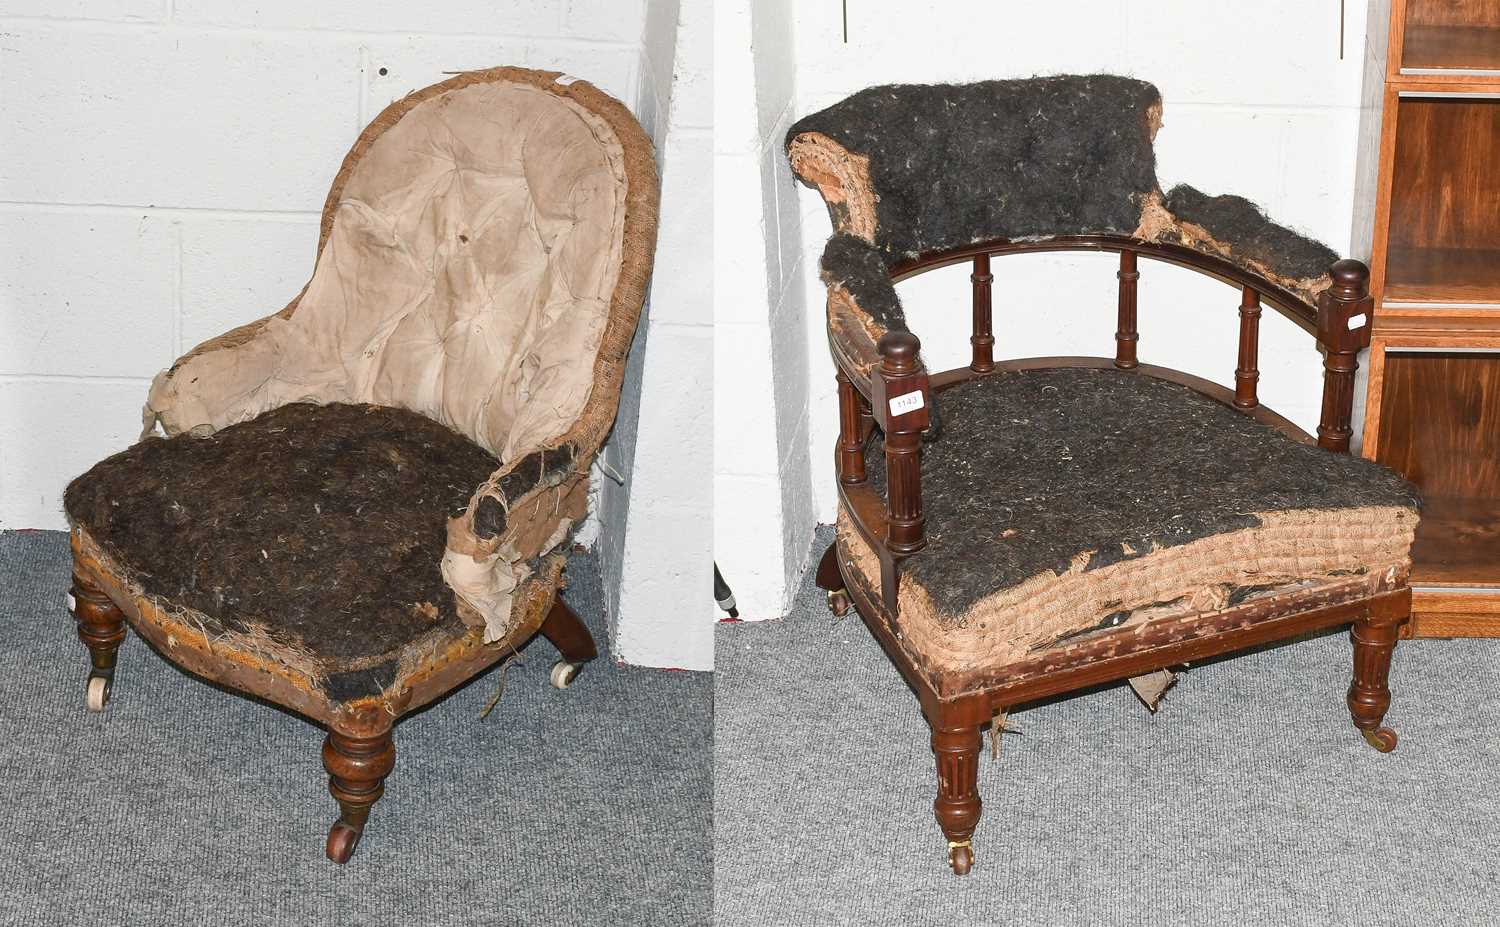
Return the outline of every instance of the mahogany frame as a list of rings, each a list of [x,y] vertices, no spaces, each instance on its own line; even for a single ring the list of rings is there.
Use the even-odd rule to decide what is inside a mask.
[[[387,691],[342,702],[312,682],[307,673],[267,654],[212,645],[205,630],[165,611],[130,584],[80,525],[73,528],[72,612],[92,663],[86,689],[90,709],[103,710],[112,686],[116,655],[129,626],[162,657],[187,672],[231,690],[278,704],[328,729],[321,756],[330,777],[329,789],[342,811],[327,835],[326,854],[336,863],[348,862],[396,758],[391,730],[400,719],[468,682],[537,636],[546,637],[562,654],[550,673],[553,686],[567,688],[583,664],[598,654],[587,627],[559,596],[564,554],[547,555],[536,573],[512,597],[514,625],[505,642],[484,643],[482,627],[473,627],[439,645]],[[592,368],[593,396],[561,439],[597,455],[615,414],[597,415],[617,405],[624,365],[649,281],[657,229],[659,189],[651,141],[623,104],[586,81],[562,78],[560,72],[501,67],[459,73],[393,101],[362,130],[342,162],[325,201],[320,221],[319,255],[328,242],[345,183],[379,137],[414,108],[442,94],[476,84],[500,82],[545,89],[571,101],[606,124],[619,146],[625,184],[618,278],[610,295],[608,317]],[[271,320],[290,316],[300,305],[301,293],[278,312],[210,339],[177,360],[171,370],[201,351],[243,342]]]
[[[939,784],[933,811],[948,841],[950,866],[961,875],[973,864],[972,836],[981,811],[977,777],[982,728],[999,711],[1044,698],[1341,624],[1353,623],[1354,673],[1347,700],[1353,722],[1370,744],[1383,753],[1395,748],[1396,734],[1381,724],[1391,699],[1387,681],[1390,657],[1402,625],[1409,620],[1411,595],[1405,576],[1366,578],[1260,599],[1218,612],[1171,620],[1136,634],[1132,648],[1082,646],[997,672],[961,688],[923,666],[899,633],[899,586],[902,561],[926,546],[920,479],[920,448],[931,421],[931,397],[952,386],[1004,371],[1066,367],[1112,367],[1181,384],[1298,439],[1336,453],[1348,453],[1358,351],[1369,345],[1372,307],[1367,266],[1345,259],[1330,267],[1330,283],[1313,304],[1262,276],[1218,256],[1178,245],[1142,242],[1125,236],[1091,235],[1022,242],[995,240],[928,254],[894,265],[892,282],[956,263],[972,261],[973,328],[970,365],[929,375],[921,361],[919,338],[907,331],[886,332],[877,343],[881,361],[867,378],[849,363],[830,329],[830,346],[837,370],[840,428],[834,458],[840,502],[852,526],[880,561],[878,589],[854,569],[842,569],[852,558],[837,540],[825,553],[815,576],[836,614],[852,605],[916,694],[931,727]],[[997,362],[993,358],[992,256],[1039,251],[1103,251],[1119,253],[1116,357],[1040,357]],[[1187,267],[1240,288],[1238,353],[1233,390],[1180,371],[1141,364],[1137,357],[1138,256]],[[1322,406],[1316,439],[1258,402],[1259,321],[1264,301],[1312,335],[1325,356]],[[878,426],[883,433],[888,495],[883,499],[867,482],[863,455]],[[897,412],[888,402],[916,392],[924,399],[919,406]]]
[[[330,828],[324,850],[333,863],[347,863],[357,847],[374,803],[383,795],[385,779],[395,767],[396,754],[392,730],[400,720],[456,689],[539,636],[547,639],[561,654],[551,678],[559,689],[570,684],[582,665],[598,656],[596,646],[585,624],[557,594],[561,584],[556,570],[529,599],[516,602],[528,610],[515,644],[504,648],[482,644],[482,629],[472,629],[452,641],[393,697],[369,696],[339,704],[309,688],[308,682],[288,668],[238,652],[214,648],[205,633],[156,608],[151,602],[122,585],[78,527],[71,532],[73,563],[70,603],[78,634],[91,656],[88,689],[91,710],[102,711],[112,686],[118,650],[132,629],[159,655],[183,671],[237,693],[264,699],[320,724],[327,731],[320,753],[340,815]]]

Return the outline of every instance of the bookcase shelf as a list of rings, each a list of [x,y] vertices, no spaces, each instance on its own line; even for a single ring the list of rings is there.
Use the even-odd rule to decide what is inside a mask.
[[[1391,70],[1401,74],[1423,73],[1492,72],[1500,78],[1500,0],[1396,0],[1391,11]]]
[[[1491,72],[1500,78],[1500,25],[1463,26],[1459,25],[1425,25],[1408,23],[1405,32],[1400,70],[1402,74],[1459,71]]]
[[[1425,501],[1412,553],[1413,564],[1411,580],[1414,586],[1500,589],[1500,499],[1429,495]]]
[[[1384,296],[1386,302],[1457,303],[1468,305],[1492,305],[1500,309],[1500,248],[1442,248],[1392,245],[1387,252]]]
[[[1378,115],[1378,144],[1362,145],[1361,175],[1375,179],[1366,188],[1374,203],[1365,209],[1376,306],[1369,363],[1363,453],[1403,473],[1423,490],[1424,506],[1412,552],[1413,636],[1500,636],[1500,0],[1390,0],[1388,31],[1372,21],[1371,69],[1366,72],[1366,109]]]

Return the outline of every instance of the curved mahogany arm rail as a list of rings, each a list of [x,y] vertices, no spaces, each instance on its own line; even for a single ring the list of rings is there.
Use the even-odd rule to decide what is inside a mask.
[[[932,396],[952,386],[1001,371],[1064,367],[1114,367],[1182,384],[1309,444],[1315,439],[1284,418],[1261,406],[1257,397],[1259,321],[1264,300],[1314,337],[1324,354],[1324,387],[1316,443],[1331,452],[1348,452],[1357,352],[1369,344],[1372,301],[1368,292],[1369,270],[1360,261],[1340,260],[1330,268],[1331,285],[1312,304],[1265,277],[1218,256],[1179,245],[1141,242],[1124,236],[1097,235],[1021,242],[998,240],[925,255],[895,264],[891,271],[892,282],[965,261],[972,262],[973,325],[971,364],[929,376],[921,361],[919,338],[908,331],[887,332],[877,345],[882,360],[868,379],[854,373],[832,332],[829,340],[837,370],[841,426],[834,459],[841,498],[855,528],[880,558],[884,604],[895,610],[901,560],[926,546],[920,484],[921,437],[931,424]],[[1050,357],[994,362],[993,356],[991,256],[1042,251],[1099,251],[1120,253],[1115,358]],[[1140,364],[1137,357],[1137,257],[1141,255],[1194,270],[1240,288],[1238,351],[1233,390],[1177,370]],[[883,434],[888,488],[884,499],[866,483],[864,449],[878,425]]]
[[[1128,236],[1112,235],[1066,236],[1030,241],[992,240],[945,251],[928,253],[896,263],[891,269],[891,280],[897,282],[924,272],[962,262],[983,258],[987,274],[990,257],[1024,253],[1072,251],[1129,253],[1188,268],[1236,287],[1252,287],[1290,319],[1310,334],[1317,335],[1317,308],[1291,291],[1248,269],[1225,258],[1178,244],[1144,242]]]

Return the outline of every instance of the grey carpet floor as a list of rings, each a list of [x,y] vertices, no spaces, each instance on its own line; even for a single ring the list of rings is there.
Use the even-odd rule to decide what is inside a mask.
[[[502,700],[486,722],[476,717],[497,689],[495,671],[396,727],[398,762],[351,864],[339,868],[323,858],[323,841],[336,813],[320,762],[321,730],[298,718],[210,687],[175,670],[132,635],[122,647],[113,696],[103,715],[88,714],[83,704],[87,657],[62,602],[70,571],[66,534],[55,532],[0,532],[0,924],[236,925],[703,924],[710,918],[712,680],[708,675],[617,666],[602,654],[565,693],[546,682],[556,652],[543,640],[534,640],[509,674]],[[590,557],[574,557],[566,597],[603,642],[600,580]]]
[[[1392,679],[1395,701],[1387,720],[1402,737],[1394,754],[1378,755],[1354,732],[1343,704],[1351,659],[1347,634],[1334,634],[1192,668],[1151,717],[1123,685],[1058,700],[1011,715],[1022,735],[1005,737],[998,762],[984,755],[979,776],[985,811],[974,840],[977,859],[972,875],[958,879],[945,868],[945,845],[930,811],[936,776],[918,703],[856,615],[835,622],[807,575],[788,619],[718,626],[715,733],[716,923],[720,925],[1009,924],[1040,925],[1478,925],[1500,923],[1500,694],[1500,642],[1406,642],[1397,647]],[[813,549],[820,554],[831,537],[823,528]]]

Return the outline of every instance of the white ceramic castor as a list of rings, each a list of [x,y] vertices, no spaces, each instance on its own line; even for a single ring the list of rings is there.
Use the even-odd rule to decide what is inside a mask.
[[[571,685],[577,675],[581,665],[569,662],[564,659],[560,659],[554,665],[550,673],[550,682],[553,687],[559,689],[566,689]]]
[[[102,712],[109,697],[110,691],[110,680],[102,676],[91,676],[88,682],[86,692],[86,704],[89,711],[94,712]]]

